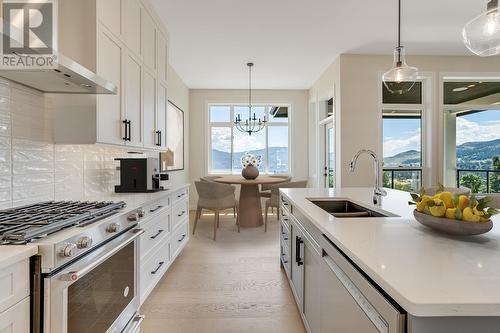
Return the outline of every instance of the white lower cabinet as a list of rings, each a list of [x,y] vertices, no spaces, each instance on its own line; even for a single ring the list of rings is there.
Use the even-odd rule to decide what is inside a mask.
[[[0,313],[0,333],[30,333],[30,301],[28,296],[4,312]]]
[[[178,198],[179,193],[188,193],[187,187],[176,191],[162,199],[148,203],[144,205],[145,213],[144,220],[140,222],[140,226],[145,232],[141,235],[140,242],[140,274],[139,281],[141,300],[141,304],[143,303],[188,242],[189,238],[189,224],[188,195],[182,196]],[[181,216],[181,211],[179,207],[185,207],[184,211]],[[171,205],[172,201],[176,203]]]

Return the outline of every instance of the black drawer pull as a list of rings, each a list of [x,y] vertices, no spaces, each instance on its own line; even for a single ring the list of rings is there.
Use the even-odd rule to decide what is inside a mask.
[[[286,237],[287,238],[282,238],[286,241],[288,241],[290,239]]]
[[[186,235],[187,234],[183,234],[181,238],[181,239],[178,240],[178,242],[181,242],[185,239]]]
[[[181,213],[176,216],[180,217],[183,216],[185,213],[185,211],[182,211]]]
[[[156,234],[152,236],[150,236],[151,239],[155,239],[156,238],[163,232],[165,231],[163,229],[159,229],[161,230],[158,230],[157,234]]]
[[[157,206],[156,208],[152,209],[150,209],[151,214],[152,213],[164,207],[161,205]]]
[[[160,261],[157,267],[154,271],[151,272],[152,275],[153,273],[153,275],[157,273],[164,264],[163,260],[161,263]]]
[[[301,245],[303,242],[302,238],[298,236],[296,236],[295,251],[295,260],[298,266],[304,265],[303,264],[303,262],[300,256],[301,246]]]
[[[186,193],[181,193],[183,194],[177,195],[177,198],[180,198],[184,196],[185,194]]]

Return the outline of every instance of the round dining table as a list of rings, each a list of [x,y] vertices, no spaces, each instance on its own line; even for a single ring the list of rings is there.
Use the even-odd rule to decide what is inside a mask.
[[[212,180],[219,183],[241,185],[240,197],[239,200],[239,219],[240,227],[244,227],[248,228],[253,227],[258,227],[263,225],[263,220],[260,194],[259,189],[259,184],[276,184],[284,182],[282,178],[278,178],[266,176],[260,176],[253,180],[248,180],[240,176],[227,176],[214,179]]]

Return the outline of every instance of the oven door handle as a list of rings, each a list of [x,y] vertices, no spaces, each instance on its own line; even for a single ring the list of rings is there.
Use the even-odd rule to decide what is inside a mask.
[[[88,273],[111,257],[122,249],[131,242],[144,233],[144,229],[133,229],[130,231],[131,235],[123,240],[120,245],[114,248],[101,257],[92,262],[91,264],[77,271],[73,271],[60,276],[60,279],[71,282],[74,282]]]
[[[124,333],[136,333],[140,332],[140,327],[145,317],[144,315],[136,315],[131,321],[129,325],[131,326],[125,328],[123,332]]]

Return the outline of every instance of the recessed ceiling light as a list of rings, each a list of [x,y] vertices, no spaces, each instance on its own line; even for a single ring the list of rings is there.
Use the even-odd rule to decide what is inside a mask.
[[[460,92],[465,91],[469,89],[468,87],[457,87],[459,88],[454,88],[453,91],[456,92]]]

